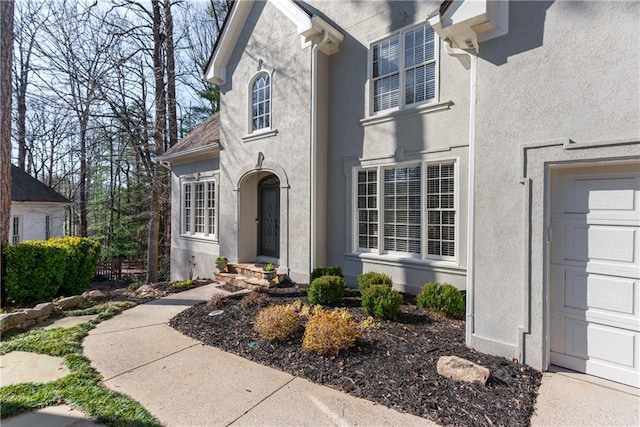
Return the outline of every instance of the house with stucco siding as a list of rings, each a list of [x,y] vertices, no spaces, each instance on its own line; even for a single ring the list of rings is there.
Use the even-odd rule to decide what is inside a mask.
[[[543,370],[555,365],[640,388],[640,48],[640,4],[632,2],[510,1],[303,1],[271,0],[234,2],[203,76],[221,87],[221,108],[214,131],[194,145],[178,145],[160,159],[172,168],[172,280],[184,279],[191,271],[206,278],[213,275],[215,257],[225,255],[231,263],[273,263],[294,281],[306,282],[313,267],[339,264],[351,284],[359,273],[373,270],[390,274],[398,290],[415,293],[428,281],[450,282],[466,292],[466,344],[481,351],[513,358]]]

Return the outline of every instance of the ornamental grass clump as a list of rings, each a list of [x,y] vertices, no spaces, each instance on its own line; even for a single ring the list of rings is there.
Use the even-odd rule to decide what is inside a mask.
[[[261,338],[272,342],[279,341],[284,341],[298,332],[300,326],[298,317],[291,306],[279,305],[264,308],[259,311],[256,317],[254,328],[258,333]]]
[[[341,350],[345,350],[353,347],[360,334],[360,330],[358,324],[340,311],[329,311],[311,316],[306,326],[305,333],[303,339],[303,347],[308,350],[322,356],[327,355],[337,355]]]
[[[323,305],[336,303],[341,301],[344,296],[346,285],[344,278],[337,276],[322,276],[312,281],[308,289],[307,294],[309,301],[314,304],[323,304]]]
[[[455,286],[446,283],[442,284],[435,282],[430,282],[425,285],[417,296],[417,304],[420,308],[441,313],[450,318],[463,318],[465,311],[465,304],[464,299],[461,293]]]
[[[367,288],[372,285],[384,285],[388,287],[388,288],[392,288],[392,280],[390,276],[386,274],[372,271],[358,275],[357,279],[359,291],[361,292],[366,291]]]
[[[361,291],[362,305],[365,313],[368,315],[388,320],[395,318],[400,310],[400,306],[403,300],[402,295],[385,284],[372,284],[365,288]]]

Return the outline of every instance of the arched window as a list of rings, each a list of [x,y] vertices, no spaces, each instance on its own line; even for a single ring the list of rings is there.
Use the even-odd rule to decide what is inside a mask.
[[[269,74],[265,73],[261,73],[255,79],[252,86],[252,119],[251,121],[252,131],[255,131],[263,129],[269,129],[271,126],[271,87]]]

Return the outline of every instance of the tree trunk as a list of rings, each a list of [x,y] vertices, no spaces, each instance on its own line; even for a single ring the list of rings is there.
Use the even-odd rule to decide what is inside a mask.
[[[155,88],[155,96],[156,114],[153,135],[156,158],[163,153],[166,116],[165,115],[165,98],[163,48],[162,19],[159,0],[152,0],[153,16],[153,21],[152,25],[154,45],[153,57]],[[153,166],[152,190],[147,248],[147,283],[157,282],[158,272],[161,199],[163,181],[162,166],[155,160]]]
[[[11,185],[12,181],[11,170],[11,130],[12,96],[12,64],[14,5],[13,0],[0,1],[0,277],[0,306],[6,307],[6,290],[4,285],[6,274],[6,261],[4,250],[8,243],[9,236],[11,197]]]

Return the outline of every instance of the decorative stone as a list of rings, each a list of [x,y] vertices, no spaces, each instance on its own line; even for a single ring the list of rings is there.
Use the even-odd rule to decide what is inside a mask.
[[[25,308],[27,309],[20,309],[19,312],[22,312],[26,314],[27,318],[27,320],[34,319],[38,318],[38,317],[42,316],[43,312],[41,310],[37,309],[31,309]]]
[[[151,291],[153,288],[149,285],[145,285],[147,284],[140,286],[136,291],[137,295],[138,294],[148,293],[150,289]]]
[[[12,328],[20,326],[23,322],[27,320],[27,316],[26,313],[20,312],[16,312],[10,313],[0,315],[0,331],[5,331]]]
[[[127,288],[121,288],[113,290],[110,293],[111,296],[116,296],[127,295],[129,292]]]
[[[106,298],[105,294],[99,290],[91,290],[93,291],[88,291],[82,294],[82,296],[92,301],[96,301],[101,300]]]
[[[49,317],[49,315],[47,314],[37,318],[36,321],[38,323],[40,323],[48,319]]]
[[[26,328],[32,326],[36,324],[36,319],[28,319],[23,323],[21,327],[24,328]]]
[[[48,315],[52,313],[55,309],[55,305],[54,304],[50,302],[45,302],[47,303],[41,303],[35,306],[34,309],[39,310],[44,314]]]
[[[75,295],[77,296],[72,296],[65,298],[63,298],[58,301],[57,300],[57,305],[64,310],[77,308],[81,306],[86,300],[81,296]]]
[[[489,377],[490,376],[490,372],[487,368],[462,358],[455,356],[441,356],[437,363],[437,371],[440,375],[451,378],[458,381],[473,382],[478,382],[484,385]]]

